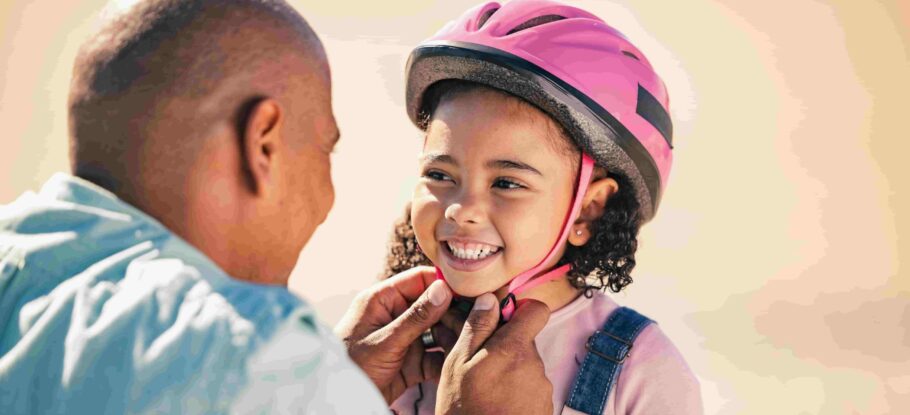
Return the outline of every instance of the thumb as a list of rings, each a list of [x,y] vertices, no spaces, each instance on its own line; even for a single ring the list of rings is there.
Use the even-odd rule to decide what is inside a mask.
[[[497,334],[496,338],[492,339],[488,342],[487,347],[491,349],[495,349],[501,347],[506,347],[513,348],[520,344],[532,345],[536,337],[545,326],[550,316],[550,310],[545,304],[539,301],[530,299],[525,299],[520,302],[514,314],[507,324],[502,327]]]
[[[400,348],[404,350],[424,332],[438,322],[446,311],[452,298],[450,290],[443,281],[434,281],[429,287],[405,312],[383,329],[379,330],[385,332],[384,339],[391,348]]]
[[[499,308],[496,298],[493,294],[487,293],[480,296],[475,300],[474,305],[463,327],[460,335],[455,345],[452,349],[451,354],[462,361],[469,361],[484,343],[493,333],[497,329],[500,317]]]

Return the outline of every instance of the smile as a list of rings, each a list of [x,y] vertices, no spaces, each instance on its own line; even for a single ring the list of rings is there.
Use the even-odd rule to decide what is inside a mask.
[[[445,245],[456,258],[467,260],[477,260],[485,258],[498,252],[500,248],[496,246],[484,244],[472,243],[469,244],[446,241]]]
[[[459,271],[475,271],[484,267],[490,263],[502,253],[503,248],[497,246],[481,243],[465,243],[454,241],[441,241],[440,248],[446,263],[452,268]]]

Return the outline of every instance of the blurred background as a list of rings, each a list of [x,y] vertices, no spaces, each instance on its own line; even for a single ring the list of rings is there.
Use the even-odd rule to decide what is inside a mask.
[[[910,281],[899,265],[910,260],[910,234],[907,156],[910,152],[910,1],[800,0],[755,2],[747,0],[651,2],[617,1],[574,1],[624,32],[649,58],[668,85],[675,127],[675,166],[657,218],[642,230],[634,284],[614,298],[656,319],[685,355],[701,382],[707,414],[910,414]],[[338,194],[333,212],[303,252],[290,287],[315,305],[326,324],[337,322],[356,291],[370,284],[382,268],[391,223],[402,211],[416,180],[417,131],[408,123],[403,107],[403,68],[411,48],[477,1],[380,1],[291,1],[319,32],[327,49],[334,77],[334,105],[343,137],[332,168]],[[0,205],[28,190],[36,190],[54,171],[67,171],[65,103],[72,59],[106,1],[6,0],[0,3]]]

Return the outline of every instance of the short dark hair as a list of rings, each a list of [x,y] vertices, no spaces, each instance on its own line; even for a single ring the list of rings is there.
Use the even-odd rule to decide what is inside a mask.
[[[507,99],[519,107],[520,112],[527,112],[533,109],[543,111],[533,104],[519,97],[493,87],[470,81],[452,79],[439,81],[429,86],[424,94],[418,114],[418,126],[423,132],[427,130],[437,109],[442,103],[473,92],[491,92]],[[548,137],[548,143],[557,153],[565,155],[572,163],[573,168],[577,168],[581,150],[570,140],[567,132],[562,125],[557,122],[551,117],[547,116],[549,132]]]
[[[128,153],[133,144],[147,145],[157,111],[178,97],[185,102],[197,102],[223,86],[229,77],[244,73],[259,62],[270,62],[276,53],[293,53],[324,60],[321,43],[305,20],[283,0],[145,0],[109,20],[92,39],[82,45],[75,61],[68,105],[71,167],[74,173],[109,188],[117,186],[111,176],[125,176],[127,165],[135,162]],[[200,109],[185,113],[201,126],[207,123],[197,121],[240,110],[220,107],[207,112]],[[182,137],[176,137],[168,146],[186,149],[194,135],[189,129],[191,123],[181,122]],[[257,34],[228,44],[223,38],[248,32]],[[180,120],[174,119],[162,124],[172,126]],[[224,106],[235,104],[225,99]]]

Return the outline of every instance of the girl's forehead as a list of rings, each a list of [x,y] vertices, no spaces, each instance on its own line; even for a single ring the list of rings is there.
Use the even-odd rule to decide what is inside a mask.
[[[547,115],[533,108],[516,106],[508,100],[493,94],[467,94],[441,103],[428,126],[424,148],[424,152],[443,152],[454,155],[458,154],[464,157],[495,156],[499,157],[507,155],[536,159],[543,163],[550,159],[558,159],[565,156],[556,152],[552,143],[554,132]]]
[[[496,159],[508,159],[542,165],[554,164],[560,162],[560,156],[551,149],[534,134],[516,129],[459,128],[457,125],[450,128],[442,128],[433,131],[427,135],[423,150],[423,155],[447,155],[442,159],[456,164],[468,164],[474,162],[483,162]]]

